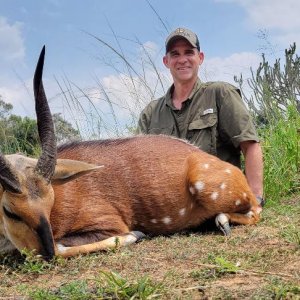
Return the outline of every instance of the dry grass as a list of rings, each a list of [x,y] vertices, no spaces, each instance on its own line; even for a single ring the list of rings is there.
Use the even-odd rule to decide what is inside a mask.
[[[300,299],[300,197],[298,196],[275,208],[265,208],[263,215],[263,220],[256,226],[246,227],[240,226],[234,227],[230,239],[213,232],[191,233],[187,235],[176,235],[169,237],[159,237],[145,240],[135,245],[106,253],[99,253],[68,259],[58,259],[50,264],[38,261],[33,256],[25,260],[18,255],[6,257],[0,257],[1,266],[0,273],[0,299],[89,299],[93,298],[98,299],[192,299]],[[130,296],[124,293],[133,288],[139,282],[137,290],[147,287],[153,290]]]

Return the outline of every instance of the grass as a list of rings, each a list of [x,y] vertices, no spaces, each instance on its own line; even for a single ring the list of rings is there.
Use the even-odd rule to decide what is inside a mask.
[[[184,235],[179,234],[169,237],[159,237],[145,240],[135,245],[107,252],[102,252],[66,259],[58,258],[50,262],[42,261],[31,253],[4,256],[0,256],[0,296],[5,297],[25,297],[25,299],[299,299],[300,295],[300,250],[298,236],[300,229],[300,196],[296,195],[285,200],[276,208],[269,207],[264,210],[262,221],[255,226],[237,226],[232,229],[232,236],[228,238],[214,232],[191,233]]]
[[[29,291],[28,295],[32,299],[50,299],[105,299],[154,299],[159,297],[160,293],[161,285],[152,282],[149,278],[145,277],[138,279],[137,282],[132,283],[122,277],[118,273],[100,271],[99,275],[90,279],[76,280],[65,283],[54,289],[38,289]]]
[[[272,121],[268,127],[261,131],[264,159],[264,182],[266,197],[269,203],[269,204],[276,205],[282,197],[294,193],[300,192],[300,115],[295,107],[289,107],[287,115]]]
[[[274,277],[273,277],[268,281],[270,281],[269,285],[267,287],[267,291],[271,297],[271,298],[275,300],[286,299],[299,299],[300,297],[300,286],[287,283],[278,278]]]

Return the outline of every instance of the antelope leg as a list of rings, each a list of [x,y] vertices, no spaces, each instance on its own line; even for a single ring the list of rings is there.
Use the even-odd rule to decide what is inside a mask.
[[[60,243],[56,244],[56,255],[64,257],[68,257],[77,255],[81,254],[85,254],[102,250],[114,249],[114,248],[126,246],[134,243],[144,238],[146,236],[142,232],[136,231],[132,231],[128,233],[123,235],[110,237],[104,240],[97,242],[78,246],[66,247]]]

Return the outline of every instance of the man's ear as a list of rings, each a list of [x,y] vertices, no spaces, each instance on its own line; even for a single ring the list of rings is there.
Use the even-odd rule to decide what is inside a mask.
[[[166,67],[169,68],[169,65],[167,53],[163,58],[163,62]]]
[[[90,172],[103,167],[105,166],[99,166],[92,164],[86,163],[81,161],[65,159],[57,159],[57,163],[56,165],[54,174],[51,180],[52,184],[63,184],[76,178]]]
[[[204,59],[204,53],[203,52],[199,52],[199,57],[200,61],[199,65],[201,65],[203,63]]]

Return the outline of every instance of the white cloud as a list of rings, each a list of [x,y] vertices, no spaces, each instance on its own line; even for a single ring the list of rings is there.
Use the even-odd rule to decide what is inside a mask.
[[[101,83],[104,89],[109,92],[109,95],[116,105],[127,108],[131,111],[138,113],[149,101],[155,99],[164,94],[171,82],[169,73],[162,64],[162,55],[160,52],[160,47],[155,43],[148,41],[139,47],[137,54],[130,62],[131,66],[135,69],[133,73],[131,69],[130,72],[126,71],[122,74],[110,75],[101,79]]]
[[[232,3],[237,4],[244,8],[248,15],[249,21],[251,21],[254,26],[269,28],[282,29],[287,30],[287,29],[291,30],[299,28],[300,24],[299,14],[298,13],[300,9],[300,2],[297,0],[284,0],[286,1],[278,0],[215,0],[215,2]]]
[[[242,73],[244,79],[249,78],[251,73],[250,70],[251,66],[255,70],[261,60],[261,57],[255,53],[247,52],[243,52],[241,53],[235,53],[227,57],[216,57],[204,60],[204,62],[200,70],[200,74],[201,78],[205,81],[215,81],[217,80],[229,82],[234,84],[234,75],[238,76]]]
[[[34,117],[33,113],[34,109],[34,105],[32,95],[29,94],[32,92],[27,89],[28,85],[29,87],[29,82],[25,83],[24,81],[24,85],[16,83],[10,84],[5,85],[0,87],[0,94],[2,98],[2,100],[13,105],[14,108],[13,111],[14,114],[23,116],[26,115],[30,116],[30,115]]]
[[[80,110],[76,110],[75,105],[71,109],[71,114],[76,115],[79,122],[79,126],[83,134],[88,136],[90,132],[95,132],[94,128],[86,128],[89,126],[98,126],[101,130],[101,135],[97,137],[111,137],[117,135],[128,134],[125,126],[133,126],[139,116],[140,111],[144,108],[149,101],[164,94],[158,82],[156,72],[147,71],[144,78],[136,76],[123,74],[111,75],[101,78],[94,88],[84,88],[85,92],[88,97],[83,97],[82,93],[77,93],[76,98],[80,100]],[[83,115],[81,108],[86,111]],[[171,83],[164,83],[166,87]],[[90,116],[88,120],[84,114]],[[89,120],[96,120],[93,124]],[[162,71],[161,76],[165,77]]]
[[[258,30],[267,30],[272,32],[272,38],[277,44],[277,42],[286,49],[292,42],[300,42],[300,17],[299,19],[300,4],[300,0],[284,0],[286,1],[278,0],[215,0],[215,2],[231,3],[239,5],[245,10],[247,17],[246,22],[251,29]]]
[[[243,52],[241,53],[235,53],[227,57],[222,58],[220,57],[216,57],[205,60],[200,70],[200,78],[204,81],[224,81],[232,84],[237,87],[240,85],[234,81],[234,75],[239,79],[241,75],[243,79],[242,88],[243,92],[248,99],[253,92],[248,83],[248,79],[252,78],[251,69],[255,72],[261,60],[261,58],[258,54],[249,52]]]
[[[238,0],[236,1],[245,8],[248,14],[249,21],[257,27],[261,28],[272,29],[277,29],[286,31],[291,30],[298,30],[300,27],[300,20],[299,16],[300,6],[300,2],[297,0],[260,0],[246,1]]]
[[[136,55],[125,59],[130,63],[130,69],[122,59],[114,56],[114,64],[117,65],[117,69],[111,68],[110,73],[95,80],[94,87],[84,87],[81,91],[76,88],[72,88],[74,93],[74,98],[79,99],[80,105],[77,110],[73,102],[69,108],[68,114],[76,116],[80,130],[85,136],[91,136],[100,128],[101,133],[96,137],[105,137],[115,135],[117,130],[119,134],[129,134],[126,130],[126,126],[133,126],[138,117],[140,112],[150,101],[163,95],[170,84],[170,76],[168,71],[163,66],[159,47],[150,41],[138,46]]]
[[[6,84],[0,86],[0,93],[2,100],[13,105],[13,109],[12,113],[23,117],[27,116],[31,118],[35,118],[34,96],[33,87],[33,78],[29,78],[21,82],[15,80],[6,82]],[[62,112],[62,105],[61,101],[62,97],[56,97],[60,92],[59,88],[55,80],[46,78],[43,78],[43,82],[50,107],[53,113],[58,112]]]
[[[276,35],[275,40],[275,41],[281,45],[284,45],[284,48],[289,48],[289,46],[295,42],[298,47],[297,47],[299,50],[300,40],[300,30],[296,32],[284,33]]]
[[[0,62],[6,62],[16,60],[23,60],[25,54],[25,50],[24,41],[22,35],[22,23],[16,22],[13,24],[9,24],[6,18],[0,16]]]
[[[140,46],[139,50],[139,54],[143,59],[143,57],[145,58],[147,57],[145,51],[152,57],[153,57],[159,54],[159,47],[156,43],[149,41],[147,42],[146,42],[141,46]]]

